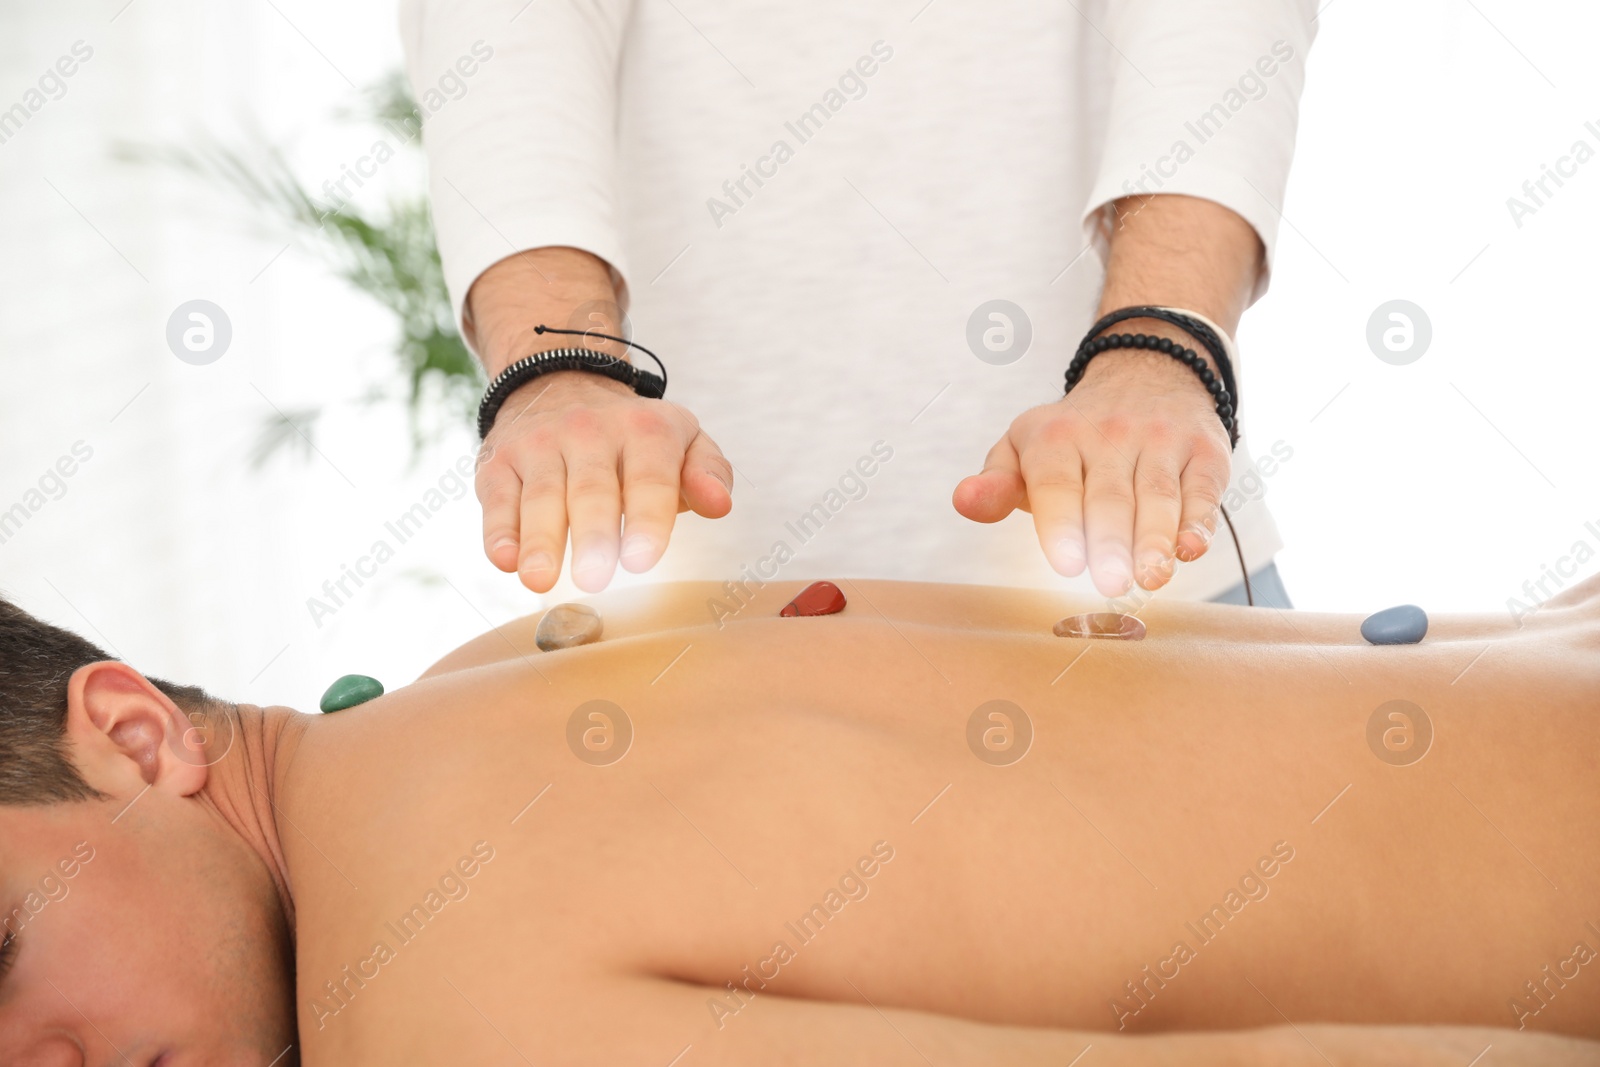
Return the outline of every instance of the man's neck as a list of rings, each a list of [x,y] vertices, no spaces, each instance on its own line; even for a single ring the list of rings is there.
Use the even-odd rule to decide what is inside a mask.
[[[312,718],[284,707],[261,708],[248,704],[208,714],[202,751],[211,768],[208,777],[197,798],[227,823],[261,860],[271,878],[289,931],[294,931],[295,908],[279,831],[279,797],[302,735]]]

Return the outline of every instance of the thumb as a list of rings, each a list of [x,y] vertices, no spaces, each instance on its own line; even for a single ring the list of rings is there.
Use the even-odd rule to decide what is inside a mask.
[[[1026,485],[1021,473],[1018,455],[1008,436],[1000,440],[988,453],[983,471],[962,480],[955,489],[952,502],[958,512],[971,520],[986,523],[998,522],[1017,509],[1027,510]]]

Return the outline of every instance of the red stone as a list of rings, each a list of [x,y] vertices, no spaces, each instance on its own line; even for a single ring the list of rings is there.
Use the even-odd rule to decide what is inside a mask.
[[[780,611],[781,617],[816,616],[834,614],[843,610],[847,602],[843,592],[833,583],[826,581],[817,581],[808,586]]]
[[[1134,616],[1115,612],[1103,612],[1071,616],[1058,621],[1052,629],[1056,636],[1098,639],[1142,640],[1147,632],[1144,623]]]

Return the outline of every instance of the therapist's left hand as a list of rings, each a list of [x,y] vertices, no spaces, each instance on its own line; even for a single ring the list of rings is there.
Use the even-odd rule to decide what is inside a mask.
[[[1230,443],[1208,392],[1190,369],[1161,353],[1118,350],[1097,356],[1068,396],[1023,412],[988,453],[983,471],[960,482],[952,500],[957,511],[976,522],[996,523],[1017,509],[1032,512],[1040,545],[1054,570],[1067,577],[1077,576],[1088,566],[1097,590],[1110,597],[1126,595],[1135,579],[1144,589],[1157,589],[1171,579],[1177,561],[1191,561],[1204,553],[1217,528],[1218,508],[1232,473]]]

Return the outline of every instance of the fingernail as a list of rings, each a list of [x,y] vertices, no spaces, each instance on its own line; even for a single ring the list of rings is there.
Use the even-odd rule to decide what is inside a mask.
[[[1075,538],[1068,537],[1062,539],[1056,543],[1056,554],[1058,559],[1063,565],[1070,566],[1081,565],[1085,560],[1085,553],[1084,546]]]
[[[554,566],[554,560],[550,554],[543,552],[537,552],[528,557],[521,565],[520,572],[528,574],[537,574],[550,571]]]
[[[613,562],[602,548],[597,546],[587,546],[574,554],[573,576],[579,587],[591,591],[597,591],[609,578]]]
[[[1203,546],[1207,545],[1214,535],[1213,530],[1200,523],[1192,523],[1185,527],[1182,532],[1191,534],[1199,538]]]
[[[1140,584],[1148,588],[1151,583],[1170,579],[1172,572],[1172,558],[1158,553],[1152,553],[1142,556],[1138,564],[1138,571]]]
[[[621,559],[628,561],[634,561],[651,558],[655,551],[656,543],[651,536],[641,533],[630,535],[624,539],[621,550]]]
[[[1100,574],[1114,586],[1111,595],[1120,595],[1128,591],[1132,583],[1128,563],[1119,557],[1113,557],[1105,562],[1100,569]]]
[[[495,540],[490,547],[490,554],[497,555],[508,546],[514,547],[518,544],[515,539],[508,536]]]

